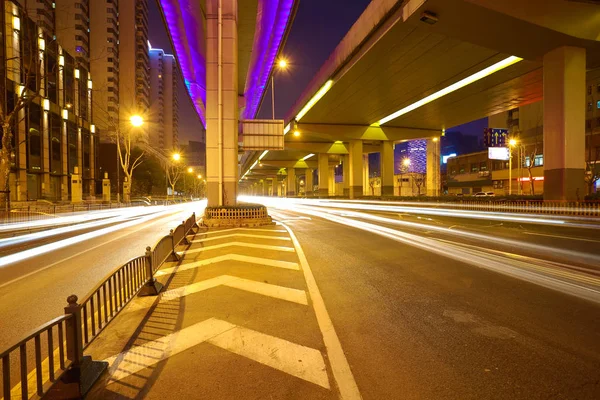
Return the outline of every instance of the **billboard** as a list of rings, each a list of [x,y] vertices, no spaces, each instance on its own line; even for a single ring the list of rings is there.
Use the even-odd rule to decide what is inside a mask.
[[[488,158],[492,160],[502,160],[506,161],[509,160],[510,155],[510,151],[509,148],[505,147],[489,147],[488,150]]]

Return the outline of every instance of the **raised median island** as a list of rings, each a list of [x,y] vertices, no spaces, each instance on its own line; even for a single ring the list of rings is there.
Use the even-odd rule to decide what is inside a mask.
[[[272,219],[269,215],[265,206],[258,204],[237,204],[239,205],[226,206],[206,207],[202,222],[206,227],[251,227],[269,225],[274,225]]]

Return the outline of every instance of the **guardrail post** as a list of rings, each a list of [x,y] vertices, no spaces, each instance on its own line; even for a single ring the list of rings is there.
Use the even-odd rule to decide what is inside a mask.
[[[158,294],[162,289],[163,285],[155,279],[153,275],[152,255],[151,246],[146,247],[145,258],[146,271],[147,281],[140,291],[139,296],[153,296]]]
[[[177,253],[176,252],[176,247],[174,237],[174,232],[172,228],[169,233],[169,235],[171,238],[172,249],[172,253],[173,261],[179,261],[179,257]]]
[[[56,385],[50,390],[48,394],[50,398],[83,398],[93,385],[107,368],[109,363],[102,361],[93,361],[91,356],[83,356],[82,306],[77,303],[78,297],[75,295],[71,295],[67,298],[68,306],[64,308],[66,314],[72,315],[65,321],[66,329],[66,343],[67,357],[72,363]]]
[[[189,245],[190,243],[187,238],[188,231],[186,225],[186,220],[183,220],[182,223],[184,232],[183,235],[183,241],[182,239],[183,244]]]

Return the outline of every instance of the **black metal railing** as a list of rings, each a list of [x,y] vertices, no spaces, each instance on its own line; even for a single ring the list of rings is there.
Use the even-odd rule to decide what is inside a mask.
[[[93,382],[106,367],[106,362],[85,361],[84,351],[92,342],[136,295],[157,295],[163,286],[154,278],[155,271],[171,256],[176,255],[176,247],[182,243],[187,243],[186,237],[196,225],[195,213],[166,236],[160,239],[153,249],[148,246],[144,255],[133,259],[115,269],[82,299],[79,304],[77,295],[72,295],[67,298],[68,305],[64,310],[65,314],[54,319],[37,328],[18,342],[0,354],[2,374],[0,381],[4,400],[16,398],[28,399],[41,397],[51,390],[62,390],[55,387],[66,384],[59,379],[65,374],[76,370],[68,380],[70,385],[75,384],[83,397],[81,382],[85,380]],[[32,358],[28,352],[33,342],[34,354]],[[33,366],[27,362],[33,358]],[[42,354],[47,355],[44,360]]]

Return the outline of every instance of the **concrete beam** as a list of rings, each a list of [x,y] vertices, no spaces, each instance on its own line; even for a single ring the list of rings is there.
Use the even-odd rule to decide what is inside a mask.
[[[362,140],[384,140],[395,141],[421,139],[437,137],[441,136],[441,131],[437,130],[421,129],[384,126],[380,127],[357,125],[317,124],[304,124],[300,123],[296,127],[304,134],[331,142],[339,141]],[[286,141],[286,148],[289,144]]]
[[[296,141],[292,142],[285,142],[285,150],[294,150],[305,151],[309,153],[320,154],[318,153],[337,154],[348,154],[347,145],[343,143],[339,143],[309,142],[299,142]]]

